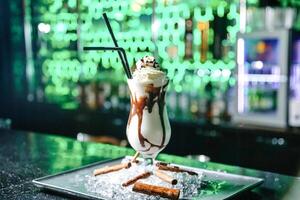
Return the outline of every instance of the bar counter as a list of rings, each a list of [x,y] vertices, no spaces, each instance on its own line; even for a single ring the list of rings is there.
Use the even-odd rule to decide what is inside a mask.
[[[44,134],[29,132],[9,130],[0,130],[0,139],[1,143],[0,150],[0,199],[69,199],[70,197],[64,196],[51,192],[43,191],[33,185],[31,181],[35,178],[52,174],[75,168],[98,161],[106,160],[134,154],[132,149],[105,144],[86,142],[80,142],[69,138]],[[195,167],[222,171],[230,173],[250,176],[264,178],[264,183],[259,187],[236,198],[241,199],[297,199],[300,195],[300,178],[273,173],[265,171],[261,171],[239,167],[210,162],[201,162],[183,157],[164,154],[160,154],[158,160]],[[275,155],[270,155],[277,159]]]

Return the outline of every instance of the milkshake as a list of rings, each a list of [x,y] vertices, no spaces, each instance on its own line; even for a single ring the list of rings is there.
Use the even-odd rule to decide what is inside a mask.
[[[153,57],[149,56],[146,56],[137,62],[135,67],[133,70],[133,78],[128,80],[128,85],[130,90],[131,100],[131,107],[127,127],[127,137],[131,146],[145,158],[155,158],[160,151],[163,150],[170,140],[171,130],[166,108],[165,103],[165,96],[168,83],[168,79],[165,74],[160,68]]]

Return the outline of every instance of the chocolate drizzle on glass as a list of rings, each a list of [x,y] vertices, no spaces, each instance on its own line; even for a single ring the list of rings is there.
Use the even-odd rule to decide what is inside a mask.
[[[164,120],[164,112],[165,100],[166,88],[168,84],[168,81],[166,84],[160,87],[156,87],[152,84],[145,86],[145,93],[149,95],[145,96],[144,96],[137,98],[136,95],[131,93],[131,108],[129,117],[128,122],[128,126],[130,125],[132,117],[137,114],[138,122],[138,135],[139,141],[142,147],[145,147],[145,142],[150,143],[150,147],[144,150],[140,150],[140,151],[145,152],[149,151],[152,147],[156,147],[160,149],[162,149],[165,145],[164,146],[166,135],[166,130]],[[143,136],[141,131],[141,127],[143,120],[143,113],[144,111],[148,111],[148,113],[151,113],[155,104],[156,103],[157,103],[159,111],[159,116],[163,132],[161,143],[159,145],[151,143],[148,139]]]
[[[137,115],[138,119],[138,135],[139,141],[142,147],[146,146],[145,145],[145,139],[142,135],[141,132],[141,128],[143,117],[143,110],[145,107],[147,103],[147,97],[141,97],[137,99],[137,97],[131,95],[131,108],[129,117],[128,121],[128,125],[130,125],[132,117],[135,115]]]

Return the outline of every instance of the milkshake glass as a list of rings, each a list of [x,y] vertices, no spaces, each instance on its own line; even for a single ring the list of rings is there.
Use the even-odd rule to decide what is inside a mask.
[[[128,84],[130,92],[131,103],[131,107],[128,121],[127,126],[127,137],[129,142],[131,146],[145,158],[151,158],[152,162],[159,152],[163,150],[169,142],[171,134],[171,130],[166,108],[165,101],[166,90],[168,85],[168,81],[167,77],[163,76],[163,78],[158,80],[151,80],[141,81],[133,76],[133,79],[128,79]]]

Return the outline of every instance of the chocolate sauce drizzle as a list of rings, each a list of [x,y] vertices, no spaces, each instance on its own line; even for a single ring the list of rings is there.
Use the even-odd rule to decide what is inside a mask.
[[[137,114],[138,120],[138,135],[139,141],[142,147],[145,147],[145,142],[149,143],[150,147],[144,150],[140,150],[140,151],[145,152],[149,150],[153,147],[156,147],[160,149],[164,147],[165,146],[164,144],[166,136],[166,130],[164,122],[163,113],[165,104],[165,100],[166,88],[168,84],[168,81],[166,84],[161,87],[156,87],[155,88],[153,84],[148,84],[150,85],[146,86],[145,91],[148,95],[149,97],[145,96],[137,98],[136,96],[131,94],[131,106],[130,113],[128,121],[128,125],[130,125],[132,117]],[[155,104],[156,103],[158,104],[159,114],[161,124],[163,131],[162,141],[160,145],[157,145],[152,143],[146,138],[142,135],[141,131],[141,127],[143,119],[143,113],[144,109],[148,111],[148,113],[151,113]]]

